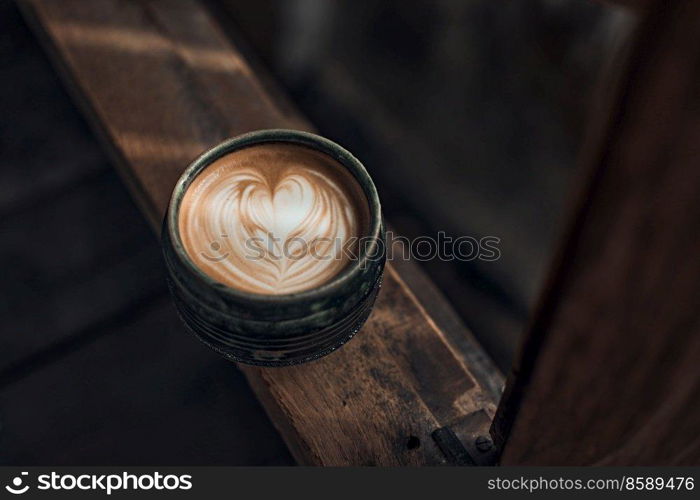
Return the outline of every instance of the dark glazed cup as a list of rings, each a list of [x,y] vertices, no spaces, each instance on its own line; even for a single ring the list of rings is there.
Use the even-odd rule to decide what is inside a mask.
[[[201,341],[227,358],[241,363],[266,366],[283,366],[307,362],[331,353],[352,338],[360,329],[368,317],[380,287],[385,260],[385,235],[379,198],[371,178],[361,163],[345,149],[329,140],[313,134],[289,130],[261,130],[236,137],[219,144],[199,157],[187,168],[175,187],[165,219],[162,234],[162,245],[171,293],[182,320]],[[238,290],[216,281],[197,268],[186,252],[179,235],[178,213],[184,194],[196,176],[207,166],[224,155],[243,148],[264,143],[288,143],[305,146],[329,155],[350,171],[359,183],[367,198],[370,216],[368,234],[358,253],[358,259],[353,261],[331,280],[316,288],[285,295],[265,295]]]

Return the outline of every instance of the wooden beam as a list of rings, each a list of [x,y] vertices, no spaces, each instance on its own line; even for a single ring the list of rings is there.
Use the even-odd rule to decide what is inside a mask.
[[[295,113],[283,112],[204,8],[196,0],[127,2],[115,0],[25,0],[20,4],[45,40],[59,69],[117,165],[147,217],[158,231],[173,187],[184,168],[200,153],[225,138],[255,129],[283,127],[309,129],[309,125]],[[240,367],[295,456],[302,463],[330,465],[369,464],[385,465],[440,464],[447,460],[431,437],[434,430],[448,425],[462,430],[462,437],[488,433],[489,418],[474,417],[493,414],[501,377],[474,341],[473,352],[464,356],[446,339],[455,332],[454,317],[439,297],[431,301],[441,312],[433,319],[393,265],[387,266],[385,283],[371,318],[358,336],[337,352],[321,360],[296,367],[271,369]],[[401,270],[412,281],[424,279],[414,270]],[[479,458],[472,442],[462,444]],[[450,334],[440,325],[449,323]]]
[[[700,230],[700,77],[700,2],[654,2],[638,29],[602,127],[593,127],[595,136],[584,158],[589,174],[579,206],[513,374],[492,430],[503,446],[502,464],[690,465],[700,463],[700,438],[697,427],[700,420]]]

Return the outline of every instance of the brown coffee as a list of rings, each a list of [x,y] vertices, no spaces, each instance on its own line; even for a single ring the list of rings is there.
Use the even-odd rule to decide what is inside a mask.
[[[188,255],[195,265],[212,278],[230,287],[259,294],[287,294],[318,287],[337,275],[357,254],[360,238],[367,233],[369,222],[368,203],[360,185],[348,170],[328,155],[300,145],[273,143],[246,147],[220,158],[204,169],[191,184],[182,199],[178,222],[181,239]]]

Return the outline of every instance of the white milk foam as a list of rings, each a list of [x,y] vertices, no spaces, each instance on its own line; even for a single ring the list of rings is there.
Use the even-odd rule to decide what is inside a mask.
[[[354,177],[332,158],[305,147],[283,144],[269,144],[246,148],[225,156],[208,166],[193,182],[183,198],[179,218],[180,235],[187,252],[196,265],[212,278],[234,288],[261,294],[286,294],[314,288],[328,281],[347,265],[352,255],[357,255],[355,241],[362,235],[367,225],[368,213],[366,199]],[[353,252],[342,251],[348,244]]]

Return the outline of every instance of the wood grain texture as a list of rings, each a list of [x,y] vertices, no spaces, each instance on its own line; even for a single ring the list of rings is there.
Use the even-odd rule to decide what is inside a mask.
[[[226,138],[259,128],[310,128],[303,119],[276,104],[212,18],[195,0],[130,2],[113,0],[83,1],[25,0],[22,5],[48,41],[56,62],[108,149],[113,153],[122,174],[157,231],[173,187],[186,165],[204,150]],[[332,355],[310,364],[280,369],[241,368],[298,461],[311,464],[338,465],[354,464],[411,465],[444,463],[444,457],[430,437],[434,429],[461,421],[476,411],[492,415],[495,409],[495,388],[500,386],[500,376],[483,354],[462,355],[449,343],[444,330],[431,317],[391,265],[387,267],[385,283],[369,322],[354,340]],[[441,303],[441,319],[450,323],[451,335],[455,335],[454,317],[444,312],[447,306]],[[481,422],[482,433],[488,431],[483,419],[471,419]],[[473,368],[467,360],[479,359]]]
[[[586,159],[591,174],[559,259],[509,383],[493,429],[496,437],[505,441],[501,464],[679,465],[700,463],[700,369],[700,231],[700,104],[700,3],[691,1],[655,2],[637,31],[603,127],[598,130]]]

